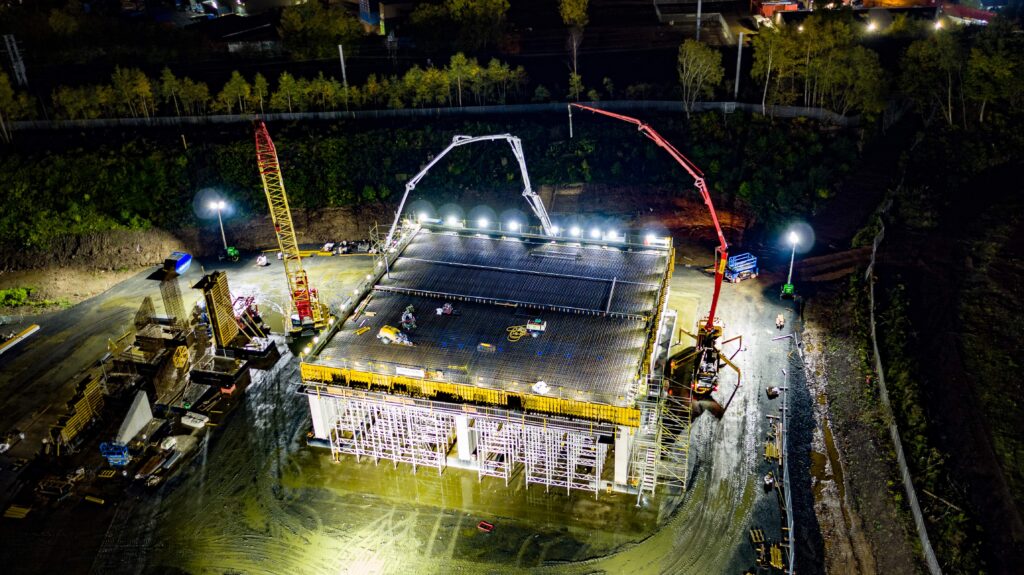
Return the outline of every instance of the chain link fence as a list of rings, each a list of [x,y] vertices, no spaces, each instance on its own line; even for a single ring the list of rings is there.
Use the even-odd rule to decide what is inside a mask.
[[[873,241],[871,259],[865,277],[869,285],[870,317],[870,328],[874,359],[874,367],[877,374],[879,393],[893,444],[901,477],[921,544],[922,550],[929,572],[934,575],[938,575],[942,572],[927,532],[926,526],[906,460],[899,432],[890,403],[877,340],[875,310],[875,266],[877,250],[884,237],[885,231],[883,216],[887,211],[892,202],[886,202],[878,216],[879,230]]]
[[[120,118],[65,120],[31,120],[11,122],[12,129],[17,131],[42,130],[196,126],[244,123],[250,123],[257,119],[272,121],[324,120],[333,121],[346,119],[441,118],[566,112],[568,103],[545,103],[433,108],[388,109],[345,112],[339,111],[192,116],[162,116],[146,118]],[[847,117],[825,109],[795,106],[767,106],[767,116],[787,118],[805,117],[846,127],[858,125],[859,117]],[[586,102],[588,104],[614,111],[650,111],[686,114],[682,101],[650,100],[627,101]],[[763,112],[761,104],[733,102],[696,102],[693,111],[720,111],[725,114],[740,111],[759,115]]]

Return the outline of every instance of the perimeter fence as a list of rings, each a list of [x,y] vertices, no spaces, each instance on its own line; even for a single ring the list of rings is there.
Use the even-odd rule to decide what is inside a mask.
[[[463,118],[484,116],[566,112],[568,103],[541,103],[534,104],[490,105],[480,106],[342,111],[300,112],[257,114],[184,116],[161,116],[145,118],[112,118],[65,120],[26,120],[10,122],[14,131],[42,130],[160,127],[174,127],[250,123],[257,119],[268,121],[288,121],[319,120],[324,121],[411,118]],[[793,106],[768,106],[764,108],[759,104],[736,102],[696,102],[693,107],[694,112],[719,111],[726,114],[738,111],[784,118],[805,117],[846,127],[858,125],[860,117],[849,117],[821,108]],[[683,102],[672,100],[625,100],[584,103],[612,111],[652,111],[686,114]]]
[[[865,278],[869,284],[870,318],[870,328],[874,359],[874,366],[877,376],[880,399],[888,422],[888,428],[895,451],[898,467],[918,534],[924,556],[929,572],[933,575],[940,575],[942,571],[929,538],[924,518],[907,463],[898,428],[891,406],[879,351],[876,328],[875,305],[875,271],[876,255],[885,233],[884,216],[891,204],[890,200],[882,208],[878,216],[879,230],[874,239],[870,263],[865,274]]]

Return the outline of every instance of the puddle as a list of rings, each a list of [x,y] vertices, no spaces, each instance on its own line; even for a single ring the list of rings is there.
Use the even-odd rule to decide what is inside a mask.
[[[824,487],[824,482],[832,480],[832,475],[827,473],[827,458],[825,454],[813,450],[810,454],[811,462],[811,467],[810,469],[811,475],[815,480],[813,492],[815,501],[820,500]]]
[[[823,430],[826,453],[812,451],[810,455],[811,459],[811,474],[815,481],[813,489],[814,502],[820,501],[825,488],[825,482],[833,480],[838,490],[838,503],[845,519],[849,522],[849,515],[845,505],[845,488],[843,474],[838,452],[831,429],[831,425],[825,424]],[[823,394],[819,396],[819,401],[824,398]]]
[[[830,424],[824,427],[824,438],[833,476],[839,491],[840,504],[842,505],[845,500],[845,488],[841,462],[840,462],[838,450],[836,447]],[[844,505],[843,508],[844,515],[846,515],[846,510]]]

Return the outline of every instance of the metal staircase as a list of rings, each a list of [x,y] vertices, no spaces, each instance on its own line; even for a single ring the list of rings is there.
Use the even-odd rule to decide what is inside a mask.
[[[637,488],[637,505],[645,495],[653,495],[658,485],[674,487],[685,492],[688,473],[690,429],[692,418],[688,398],[669,395],[666,381],[652,379],[645,398],[639,402],[641,410],[641,424],[637,431],[631,465],[632,482]]]

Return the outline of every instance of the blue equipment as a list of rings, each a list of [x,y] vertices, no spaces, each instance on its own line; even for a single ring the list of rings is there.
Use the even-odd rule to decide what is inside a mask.
[[[756,278],[758,275],[757,258],[749,252],[728,257],[727,266],[724,276],[727,281],[735,283],[748,279]]]
[[[127,465],[131,459],[127,445],[114,442],[104,442],[100,444],[100,452],[107,460],[110,465],[114,467],[122,467]]]

